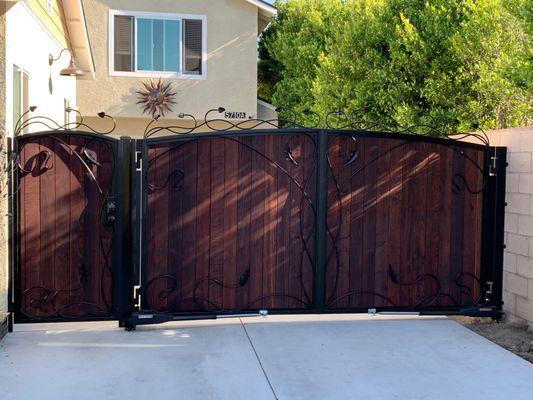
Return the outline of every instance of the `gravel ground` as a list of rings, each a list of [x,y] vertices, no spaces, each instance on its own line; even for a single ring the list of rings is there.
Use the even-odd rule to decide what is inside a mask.
[[[453,317],[453,319],[473,331],[512,352],[533,364],[533,330],[522,325],[518,325],[506,322],[496,322],[489,319],[464,317]]]

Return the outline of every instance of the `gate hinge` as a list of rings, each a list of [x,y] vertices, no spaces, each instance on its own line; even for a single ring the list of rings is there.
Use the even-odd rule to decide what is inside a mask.
[[[134,295],[133,293],[134,301],[134,307],[136,310],[140,310],[141,308],[141,286],[139,285],[135,285],[134,288]]]
[[[497,163],[498,159],[496,156],[492,156],[490,159],[489,172],[489,176],[493,177],[496,176],[497,176]]]
[[[493,292],[493,288],[494,282],[492,281],[488,281],[486,282],[488,287],[486,291],[486,296],[485,301],[488,303],[490,303]]]
[[[140,172],[141,170],[142,172],[142,152],[140,151],[135,151],[135,163],[136,171]]]

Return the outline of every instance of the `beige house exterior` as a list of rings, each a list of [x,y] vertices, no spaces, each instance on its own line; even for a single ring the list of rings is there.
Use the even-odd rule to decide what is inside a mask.
[[[226,111],[220,115],[217,111],[210,118],[220,118],[237,122],[263,116],[258,114],[265,108],[257,105],[257,37],[277,11],[267,3],[255,0],[100,0],[83,0],[88,34],[95,68],[94,79],[77,80],[77,108],[89,125],[104,130],[109,126],[109,120],[102,120],[95,115],[103,111],[117,120],[116,135],[140,136],[152,117],[143,113],[138,101],[137,91],[141,89],[144,82],[161,79],[166,82],[171,81],[176,103],[172,108],[157,124],[162,125],[191,125],[190,121],[177,118],[180,113],[193,115],[200,123],[208,110],[223,107]],[[186,30],[182,30],[181,58],[179,72],[152,71],[141,66],[142,49],[141,24],[150,21],[171,21],[183,29],[186,20],[201,21],[201,38],[202,56],[200,72],[187,75],[184,71],[185,41]],[[132,18],[132,70],[124,71],[115,70],[114,56],[118,54],[120,43],[115,44],[115,17]],[[155,40],[157,27],[155,22],[151,28],[154,50],[158,45]],[[223,122],[216,126],[224,126]]]

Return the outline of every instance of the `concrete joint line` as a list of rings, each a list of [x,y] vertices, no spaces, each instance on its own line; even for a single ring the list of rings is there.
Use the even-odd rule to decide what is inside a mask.
[[[277,395],[276,394],[272,384],[268,376],[260,359],[256,349],[246,328],[244,322],[243,324],[242,318],[238,318],[244,331],[247,337],[251,347],[253,351],[261,369],[272,392],[273,395],[276,400],[279,400]]]

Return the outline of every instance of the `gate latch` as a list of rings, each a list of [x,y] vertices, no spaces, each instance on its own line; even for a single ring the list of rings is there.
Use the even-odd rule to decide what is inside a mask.
[[[114,224],[116,220],[117,206],[117,202],[115,197],[107,197],[105,201],[105,216],[104,225],[108,227],[113,225]]]

